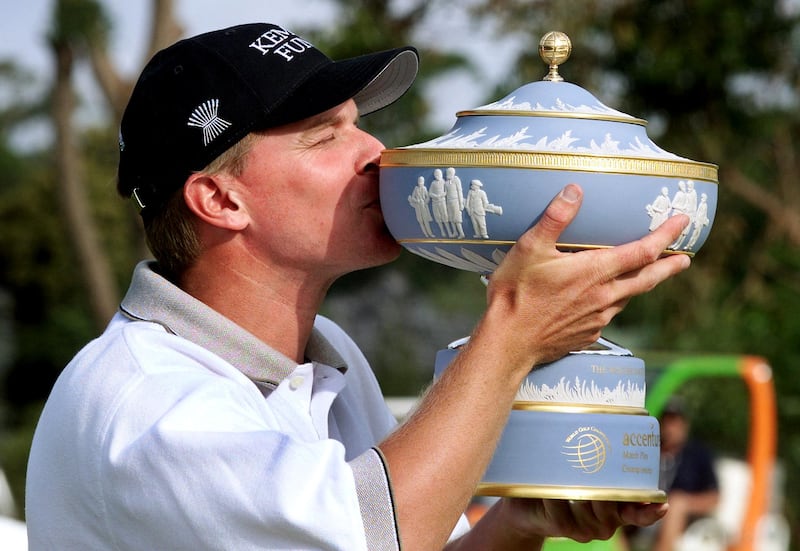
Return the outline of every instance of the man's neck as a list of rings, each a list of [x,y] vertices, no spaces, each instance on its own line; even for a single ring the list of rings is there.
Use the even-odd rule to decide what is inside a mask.
[[[184,290],[245,329],[276,350],[300,363],[304,362],[304,353],[316,316],[329,285],[305,274],[301,275],[287,273],[281,270],[253,269],[241,269],[233,262],[217,262],[199,261],[181,277],[180,285]]]

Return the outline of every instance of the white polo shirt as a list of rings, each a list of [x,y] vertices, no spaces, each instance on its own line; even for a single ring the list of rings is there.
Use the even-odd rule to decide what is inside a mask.
[[[65,369],[54,386],[37,427],[29,460],[25,497],[30,550],[224,550],[304,549],[379,550],[400,548],[389,478],[377,445],[396,425],[367,361],[349,337],[331,321],[319,316],[305,354],[308,362],[299,365],[158,275],[149,262],[136,267],[130,288],[118,313],[101,336],[86,346]],[[452,536],[460,535],[469,528],[463,516]],[[264,323],[281,323],[266,314]]]

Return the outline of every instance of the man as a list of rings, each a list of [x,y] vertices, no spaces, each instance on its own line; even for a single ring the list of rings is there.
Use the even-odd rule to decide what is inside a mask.
[[[690,522],[698,518],[712,514],[719,503],[719,491],[713,456],[709,449],[699,441],[689,439],[690,423],[683,404],[680,398],[673,398],[666,406],[660,418],[661,436],[661,467],[660,486],[669,494],[670,513],[661,521],[654,551],[668,551],[672,550]]]
[[[677,218],[639,242],[604,251],[569,254],[556,251],[556,238],[576,214],[583,194],[578,186],[566,186],[532,230],[522,237],[490,280],[487,310],[458,360],[433,384],[410,420],[396,429],[369,366],[353,342],[336,325],[316,314],[331,284],[342,274],[392,261],[401,251],[384,224],[378,197],[378,163],[383,144],[357,127],[357,117],[390,104],[409,88],[417,70],[417,53],[408,47],[334,63],[300,37],[268,23],[237,26],[185,40],[157,54],[140,76],[121,124],[118,190],[138,201],[155,262],[140,263],[118,313],[102,336],[78,353],[56,383],[37,427],[28,468],[27,512],[31,549],[233,549],[412,549],[537,549],[547,533],[585,540],[609,536],[622,524],[650,524],[665,514],[667,506],[535,500],[501,500],[469,531],[462,515],[502,433],[517,388],[530,368],[592,342],[631,296],[642,293],[689,266],[686,256],[658,257],[686,223]]]
[[[671,551],[676,548],[688,525],[699,518],[713,514],[719,502],[718,482],[714,466],[713,454],[704,444],[689,437],[690,425],[683,401],[680,397],[673,397],[666,405],[659,418],[660,430],[660,474],[659,487],[668,493],[669,513],[657,523],[643,528],[628,526],[624,531],[626,536],[622,543],[625,549],[657,551]]]

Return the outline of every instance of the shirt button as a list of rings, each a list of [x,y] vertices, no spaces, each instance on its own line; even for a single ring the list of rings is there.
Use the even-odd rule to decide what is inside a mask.
[[[296,390],[302,386],[304,382],[304,377],[302,376],[295,376],[290,379],[289,386],[291,390]]]

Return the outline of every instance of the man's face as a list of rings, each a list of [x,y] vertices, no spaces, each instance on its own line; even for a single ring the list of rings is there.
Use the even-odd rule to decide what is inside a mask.
[[[251,221],[245,233],[256,257],[265,253],[274,261],[286,267],[294,267],[326,277],[336,277],[348,272],[389,262],[399,255],[400,247],[386,229],[379,202],[378,165],[383,144],[357,127],[358,114],[355,103],[351,100],[314,117],[270,130],[256,142],[247,158],[244,171],[240,177]]]

